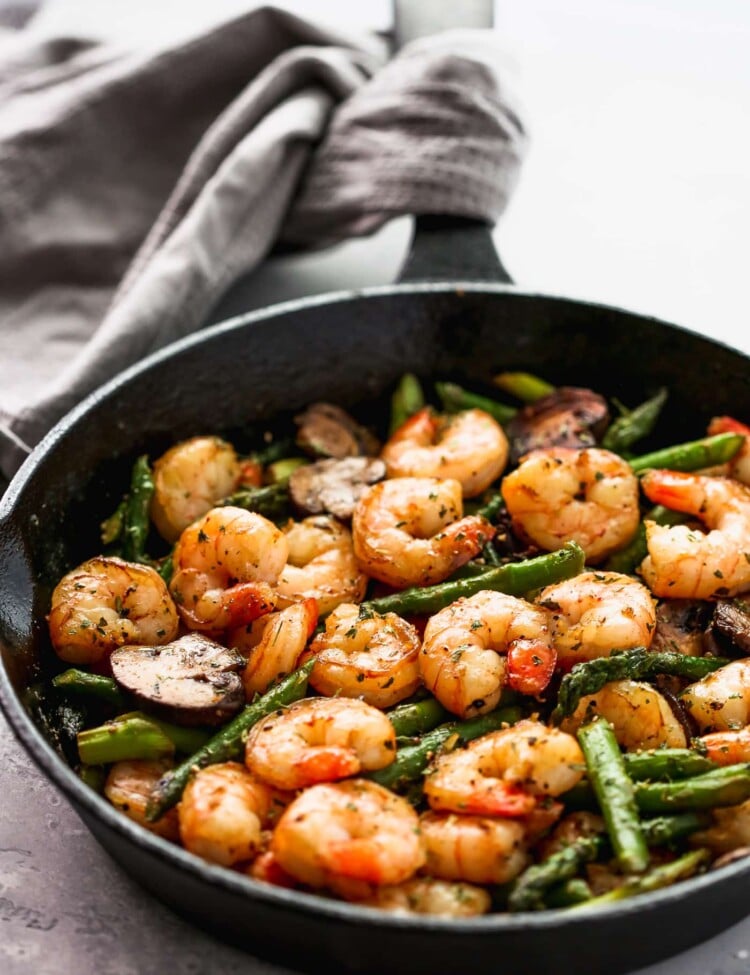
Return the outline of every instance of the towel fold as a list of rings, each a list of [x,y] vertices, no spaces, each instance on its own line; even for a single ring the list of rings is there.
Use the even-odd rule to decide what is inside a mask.
[[[143,356],[197,329],[229,286],[259,263],[277,241],[312,247],[371,231],[398,214],[442,213],[497,220],[512,191],[526,144],[524,127],[509,78],[513,74],[491,31],[450,32],[410,44],[387,64],[381,41],[336,32],[277,9],[263,7],[173,46],[133,53],[75,38],[40,43],[22,35],[0,47],[0,348],[5,377],[0,392],[0,466],[9,477],[42,435],[88,392]]]

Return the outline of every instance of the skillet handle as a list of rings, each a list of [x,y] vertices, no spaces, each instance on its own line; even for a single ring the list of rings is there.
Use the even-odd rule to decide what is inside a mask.
[[[415,218],[414,234],[408,255],[397,279],[397,283],[461,281],[468,282],[513,283],[497,254],[491,234],[491,226],[477,219],[455,216],[420,215]]]

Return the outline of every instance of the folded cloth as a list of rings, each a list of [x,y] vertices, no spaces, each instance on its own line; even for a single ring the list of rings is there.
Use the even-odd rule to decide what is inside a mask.
[[[375,39],[349,37],[273,8],[261,8],[174,46],[134,54],[75,38],[32,45],[23,38],[0,49],[0,348],[5,374],[0,397],[0,466],[9,477],[41,436],[88,392],[143,356],[197,329],[229,286],[259,263],[278,239],[311,246],[371,231],[394,215],[408,213],[445,213],[496,220],[509,198],[525,147],[525,132],[508,79],[509,68],[491,32],[451,32],[410,45],[383,68],[384,51]]]

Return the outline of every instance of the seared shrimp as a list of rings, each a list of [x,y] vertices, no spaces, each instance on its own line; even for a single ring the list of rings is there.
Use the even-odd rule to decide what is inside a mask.
[[[750,723],[750,658],[744,658],[732,662],[687,687],[681,695],[681,703],[702,732],[740,730]]]
[[[543,549],[551,551],[560,548],[565,542],[575,541],[585,550],[587,562],[596,563],[628,543],[636,532],[640,519],[638,481],[627,461],[612,452],[596,448],[581,449],[555,447],[533,451],[524,457],[517,469],[504,478],[501,490],[515,529]]]
[[[572,578],[545,588],[537,599],[538,604],[549,611],[552,622],[552,634],[560,666],[567,670],[578,662],[609,656],[614,650],[650,646],[656,626],[656,612],[653,597],[645,586],[628,576],[612,572],[584,572]]]
[[[750,487],[750,427],[743,423],[729,416],[718,416],[711,419],[706,433],[711,436],[724,433],[740,434],[745,437],[745,441],[733,458],[728,462],[717,469],[712,469],[710,473],[715,474],[722,474],[733,478]]]
[[[284,812],[273,834],[271,848],[275,858],[288,874],[315,888],[329,888],[353,900],[371,895],[371,886],[399,884],[413,876],[426,861],[417,814],[405,799],[370,781],[357,779],[345,782],[315,785],[301,793]]]
[[[555,797],[569,790],[581,780],[585,766],[584,756],[575,738],[562,731],[532,720],[525,720],[510,728],[488,734],[471,742],[464,748],[445,754],[438,759],[432,772],[425,780],[424,791],[431,808],[472,814],[516,817],[528,815],[536,805],[538,797]]]
[[[473,596],[459,599],[429,619],[425,630],[423,647],[419,657],[419,667],[425,685],[448,710],[463,717],[484,713],[494,708],[506,683],[512,688],[526,694],[539,694],[547,686],[556,664],[547,611],[519,599],[493,591],[483,590]]]
[[[651,470],[642,477],[642,487],[648,498],[657,504],[698,517],[709,530],[705,533],[685,525],[662,526],[650,521],[646,522],[648,554],[638,570],[653,593],[662,597],[707,599],[717,596],[732,596],[750,589],[750,489],[733,480],[665,470]]]
[[[241,479],[241,467],[233,446],[217,437],[210,436],[194,438],[174,445],[153,464],[154,490],[150,513],[159,533],[169,542],[175,542],[185,528],[211,509],[220,500],[232,494]]]
[[[420,684],[418,659],[421,642],[414,626],[393,613],[376,614],[360,619],[358,605],[342,604],[327,617],[325,631],[316,637],[300,663],[314,656],[316,661],[308,682],[320,693],[327,696],[340,694],[346,697],[359,698],[378,708],[389,707],[410,696]]]
[[[213,509],[182,532],[173,554],[174,570],[170,588],[184,623],[191,629],[210,632],[244,625],[274,609],[276,597],[272,587],[278,580],[287,560],[288,546],[285,535],[263,516],[240,508],[228,506]]]
[[[168,643],[176,637],[178,629],[177,610],[164,582],[155,570],[145,565],[127,562],[120,559],[97,556],[82,564],[63,577],[53,592],[48,622],[51,641],[57,655],[67,662],[81,664],[94,664],[115,648],[125,645],[159,645]]]
[[[481,410],[471,409],[449,417],[437,417],[426,407],[411,417],[392,435],[383,448],[381,455],[386,464],[389,477],[434,477],[459,480],[465,497],[474,497],[480,494],[498,478],[506,466],[509,447],[507,437],[498,423],[488,414]]]
[[[337,698],[312,698],[297,702],[285,710],[274,712],[253,727],[247,739],[245,760],[249,769],[264,781],[281,789],[294,790],[322,782],[327,782],[388,766],[395,758],[395,733],[391,722],[384,713],[360,700]]]
[[[433,584],[441,581],[476,555],[496,531],[482,516],[464,516],[460,483],[455,479],[442,480],[426,477],[401,477],[379,483],[366,490],[355,507],[352,525],[355,555],[360,566],[367,574],[396,588]]]
[[[115,763],[110,769],[104,787],[104,795],[117,809],[146,829],[169,840],[177,841],[179,837],[177,810],[172,808],[156,822],[151,822],[146,819],[146,807],[152,790],[160,778],[171,766],[171,762],[164,760],[129,760]]]
[[[481,884],[503,884],[515,878],[525,867],[529,860],[526,850],[525,828],[522,822],[501,818],[428,812],[420,816],[420,828],[426,852],[426,872],[435,877]]]
[[[427,877],[417,877],[398,885],[377,887],[372,896],[358,902],[361,905],[375,907],[390,913],[401,915],[410,915],[417,914],[447,917],[471,917],[485,914],[491,909],[491,898],[487,891],[479,887],[461,882],[453,882]]]
[[[710,848],[714,854],[728,854],[735,850],[750,847],[750,799],[740,804],[722,808],[715,808],[711,810],[712,824],[707,828],[692,835],[691,842],[694,846],[706,847]]]
[[[701,752],[710,760],[719,765],[730,765],[750,762],[750,727],[746,726],[736,730],[719,731],[707,734],[697,739]]]
[[[627,680],[609,682],[600,691],[582,698],[573,714],[564,720],[561,727],[572,734],[582,725],[598,714],[613,724],[614,733],[618,743],[628,751],[665,747],[684,748],[687,744],[685,732],[665,697],[649,684]]]
[[[229,632],[226,644],[247,655],[248,659],[242,677],[247,699],[251,700],[256,693],[264,693],[274,681],[294,670],[316,626],[318,619],[318,607],[315,599],[306,599],[281,611],[264,616],[245,627]]]
[[[240,763],[228,762],[209,766],[199,770],[187,785],[178,808],[180,836],[185,848],[206,860],[227,866],[249,859],[257,852],[261,841],[261,829],[271,821],[273,812],[278,811],[277,798],[273,790],[253,776]]]
[[[360,570],[355,559],[351,534],[348,529],[333,517],[326,515],[316,515],[299,522],[291,522],[284,530],[289,549],[288,562],[282,572],[276,587],[281,607],[301,599],[312,598],[317,600],[320,615],[326,615],[342,602],[360,602],[364,596],[368,578]]]

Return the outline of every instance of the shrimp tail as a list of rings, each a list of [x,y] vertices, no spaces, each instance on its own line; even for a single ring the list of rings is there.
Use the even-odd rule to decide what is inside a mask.
[[[555,648],[537,640],[527,639],[518,639],[509,645],[507,656],[507,683],[511,689],[526,695],[539,695],[546,689],[553,675],[557,660],[557,654]]]
[[[249,872],[252,877],[263,882],[290,889],[297,889],[299,885],[295,878],[285,871],[271,849],[259,855],[253,862]]]
[[[700,489],[703,478],[699,475],[663,469],[655,469],[647,472],[641,479],[641,486],[645,494],[653,503],[662,505],[670,509],[696,515],[700,514],[704,499],[705,492]]]
[[[528,816],[533,812],[537,804],[537,799],[517,786],[501,781],[496,781],[488,790],[466,799],[465,807],[461,812],[469,814],[498,816],[515,819]]]
[[[452,553],[455,568],[460,567],[479,553],[485,544],[493,538],[496,533],[496,529],[487,519],[480,515],[471,515],[454,522],[447,526],[443,531],[441,540],[446,549]]]
[[[311,638],[317,626],[319,617],[319,609],[317,600],[311,597],[302,601],[301,605],[305,612],[307,617],[307,640]]]
[[[438,420],[430,407],[424,407],[407,419],[391,436],[391,441],[398,441],[404,439],[412,440],[416,443],[427,446],[433,442],[438,430],[439,425]]]
[[[746,436],[750,436],[750,427],[730,416],[723,415],[712,418],[708,426],[707,433],[712,436],[724,433],[734,433]]]
[[[295,763],[299,772],[311,783],[326,782],[333,781],[357,774],[361,769],[361,764],[356,754],[342,747],[332,746],[326,747],[320,746],[308,751]]]
[[[328,849],[326,858],[334,871],[346,877],[363,881],[375,885],[383,884],[383,866],[378,857],[373,855],[372,841],[363,839],[353,838],[348,840],[331,843]]]
[[[229,618],[229,628],[244,626],[274,610],[277,599],[275,591],[265,582],[249,582],[235,585],[225,591],[222,601]]]

